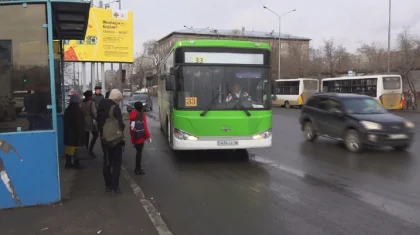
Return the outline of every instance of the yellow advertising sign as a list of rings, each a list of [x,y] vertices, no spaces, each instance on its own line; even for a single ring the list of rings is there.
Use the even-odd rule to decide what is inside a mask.
[[[134,62],[133,23],[133,15],[132,11],[96,8],[91,8],[90,12],[88,25],[86,33],[85,40],[80,41],[76,40],[64,40],[64,61],[95,62],[117,62],[130,63]]]

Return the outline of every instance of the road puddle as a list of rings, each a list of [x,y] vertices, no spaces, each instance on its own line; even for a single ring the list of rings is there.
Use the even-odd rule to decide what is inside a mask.
[[[288,167],[267,159],[255,155],[250,158],[255,162],[265,164],[302,179],[302,181],[311,185],[318,187],[324,187],[329,189],[333,191],[349,197],[357,199],[370,205],[386,213],[418,225],[420,225],[420,218],[418,215],[418,209],[415,207],[411,207],[403,203],[397,201],[391,200],[381,196],[362,190],[357,189],[349,187],[343,184],[338,184],[332,183],[322,179],[318,178],[299,170]]]

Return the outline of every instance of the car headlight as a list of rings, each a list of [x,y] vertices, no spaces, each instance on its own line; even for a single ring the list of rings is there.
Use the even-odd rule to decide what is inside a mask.
[[[190,134],[186,132],[176,129],[174,129],[174,137],[180,140],[190,140],[195,141],[199,139],[197,137]]]
[[[258,134],[252,136],[252,137],[254,140],[265,139],[270,138],[272,136],[272,132],[270,128],[269,130],[267,130]]]
[[[374,122],[366,121],[360,121],[360,122],[364,127],[365,129],[372,130],[380,130],[382,129],[382,125]]]
[[[405,124],[406,127],[409,128],[414,128],[415,126],[415,124],[414,123],[410,121],[406,121]]]

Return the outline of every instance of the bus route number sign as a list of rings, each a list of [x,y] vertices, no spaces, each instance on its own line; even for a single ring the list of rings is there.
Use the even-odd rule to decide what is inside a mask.
[[[185,106],[188,107],[196,107],[197,105],[197,97],[186,97],[185,100]]]
[[[202,56],[194,56],[193,59],[194,63],[203,64],[205,60],[206,59]]]

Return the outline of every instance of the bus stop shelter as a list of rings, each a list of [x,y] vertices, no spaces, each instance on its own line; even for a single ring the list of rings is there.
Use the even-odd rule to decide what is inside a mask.
[[[59,55],[54,53],[54,41],[69,40],[84,40],[89,16],[90,1],[80,0],[29,0],[25,1],[11,0],[9,1],[0,1],[0,167],[0,209],[54,203],[60,201],[59,155],[63,150],[62,120],[64,108],[64,84],[62,43],[58,43]],[[12,97],[18,91],[28,91],[27,95],[21,99]]]

